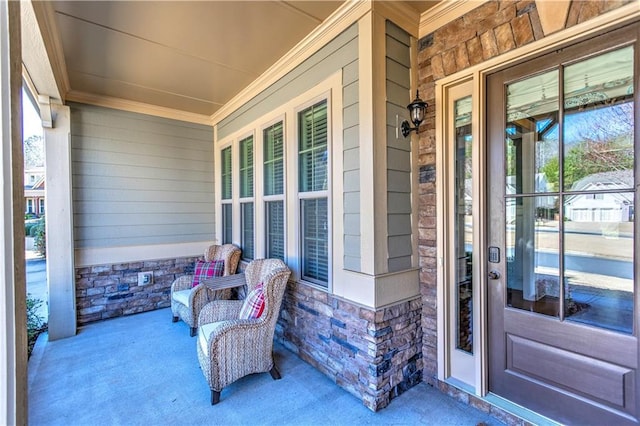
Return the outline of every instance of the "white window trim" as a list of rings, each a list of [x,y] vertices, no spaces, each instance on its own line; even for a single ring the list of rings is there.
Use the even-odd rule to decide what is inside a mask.
[[[342,194],[342,162],[337,159],[333,161],[332,155],[339,155],[342,151],[342,72],[338,71],[308,91],[294,98],[228,136],[215,142],[214,168],[216,180],[220,181],[221,150],[232,144],[233,195],[232,200],[234,215],[233,230],[233,243],[240,246],[239,171],[239,152],[238,141],[253,133],[254,137],[254,258],[263,258],[266,250],[264,237],[266,230],[264,201],[282,199],[285,203],[285,261],[292,271],[291,280],[303,282],[324,291],[333,292],[334,265],[342,265],[342,239],[336,235],[343,230],[342,218],[341,203],[333,203],[332,194]],[[328,264],[329,270],[327,287],[301,280],[300,244],[298,234],[300,227],[300,214],[298,190],[298,165],[297,112],[324,99],[327,99],[328,131],[328,191],[313,192],[312,199],[324,193],[327,198],[329,217],[329,236],[328,240],[329,254]],[[284,140],[284,195],[264,197],[263,142],[263,129],[283,120]],[[218,183],[215,197],[216,217],[221,218],[222,203],[221,196],[221,183]],[[222,220],[216,220],[216,235],[222,236]],[[300,194],[304,198],[308,194]]]

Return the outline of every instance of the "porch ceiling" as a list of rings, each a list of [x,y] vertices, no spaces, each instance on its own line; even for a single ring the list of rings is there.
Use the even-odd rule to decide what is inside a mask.
[[[39,24],[42,29],[43,16],[52,39],[48,46],[49,54],[54,46],[59,64],[58,86],[63,98],[73,100],[97,98],[138,103],[209,117],[256,79],[334,12],[344,1],[294,1],[59,1],[34,3],[34,8],[41,8]],[[407,1],[420,14],[435,5],[438,1]]]

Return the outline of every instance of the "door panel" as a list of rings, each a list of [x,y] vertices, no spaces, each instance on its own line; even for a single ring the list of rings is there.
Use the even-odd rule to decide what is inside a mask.
[[[554,346],[550,346],[514,335],[507,334],[507,369],[514,373],[520,373],[533,379],[537,379],[549,385],[607,403],[620,409],[625,409],[631,401],[626,400],[625,390],[632,376],[632,370],[571,352]],[[599,382],[597,387],[591,386],[593,380]],[[590,371],[589,376],[581,373],[585,371]]]
[[[638,148],[638,95],[634,83],[638,81],[638,38],[640,25],[636,24],[490,75],[487,79],[488,244],[494,253],[498,248],[504,255],[488,263],[489,325],[489,391],[558,421],[575,424],[638,424],[638,338],[637,241],[635,230],[638,177],[635,154]]]

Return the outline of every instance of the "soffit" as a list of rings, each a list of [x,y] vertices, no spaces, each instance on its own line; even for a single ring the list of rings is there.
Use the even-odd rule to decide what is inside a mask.
[[[54,28],[65,80],[62,97],[69,100],[111,99],[113,104],[130,102],[209,118],[285,55],[342,5],[343,1],[295,1],[54,1],[45,6],[50,8],[50,27]],[[408,1],[408,5],[420,13],[432,7],[437,1]]]

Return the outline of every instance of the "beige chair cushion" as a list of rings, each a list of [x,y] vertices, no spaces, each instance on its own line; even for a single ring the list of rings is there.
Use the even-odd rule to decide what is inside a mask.
[[[172,295],[173,300],[185,306],[189,306],[189,296],[191,292],[191,289],[186,289],[188,290],[175,291]]]
[[[218,323],[208,323],[203,325],[199,327],[198,339],[198,343],[200,346],[204,354],[209,355],[209,348],[208,341],[211,334],[216,328]]]

